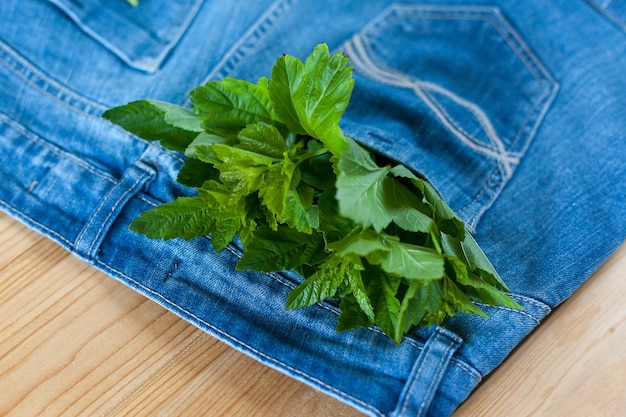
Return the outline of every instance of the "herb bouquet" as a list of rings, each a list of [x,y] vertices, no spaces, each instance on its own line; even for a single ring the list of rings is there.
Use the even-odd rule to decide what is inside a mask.
[[[159,140],[164,147],[185,153],[187,159],[177,178],[180,183],[197,188],[197,196],[183,197],[140,214],[129,228],[154,239],[193,238],[210,235],[215,251],[223,250],[237,234],[245,249],[236,269],[265,272],[293,269],[302,275],[304,281],[289,293],[286,309],[305,307],[332,298],[339,300],[338,332],[362,326],[378,325],[397,345],[412,326],[433,325],[459,313],[486,315],[473,302],[522,308],[505,294],[506,286],[460,220],[429,183],[404,167],[369,151],[342,133],[338,123],[349,101],[354,82],[348,60],[343,54],[330,55],[326,45],[320,44],[305,62],[284,54],[274,65],[270,79],[263,77],[256,84],[231,78],[210,82],[191,91],[192,111],[172,104],[151,100],[141,100],[105,111],[104,117],[147,140]]]

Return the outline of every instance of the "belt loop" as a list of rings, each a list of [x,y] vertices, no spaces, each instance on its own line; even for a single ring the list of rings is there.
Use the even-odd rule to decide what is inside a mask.
[[[463,341],[454,334],[444,329],[436,327],[424,346],[412,369],[395,409],[389,416],[394,417],[420,417],[425,416],[452,357]]]
[[[122,177],[106,194],[98,207],[84,227],[76,239],[74,246],[78,255],[91,259],[95,257],[100,246],[108,230],[115,220],[126,203],[150,181],[156,176],[155,170],[140,160],[127,169]]]

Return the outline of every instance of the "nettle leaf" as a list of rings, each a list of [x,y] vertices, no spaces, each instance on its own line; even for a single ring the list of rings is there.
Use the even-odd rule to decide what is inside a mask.
[[[340,317],[339,315],[336,331],[342,332],[361,327],[368,327],[374,323],[374,320],[369,318],[365,313],[361,305],[353,294],[350,293],[343,296],[339,305],[340,311]]]
[[[466,294],[482,302],[492,305],[500,305],[512,308],[523,309],[520,305],[497,289],[476,275],[468,271],[467,266],[462,261],[455,257],[447,255],[445,257],[447,267],[453,271],[448,274],[463,291]]]
[[[103,117],[120,126],[129,132],[135,134],[144,139],[152,141],[159,141],[163,147],[182,153],[192,141],[202,130],[195,115],[190,111],[179,106],[154,100],[140,100],[109,109],[103,113]]]
[[[464,262],[467,266],[469,271],[477,274],[481,276],[491,285],[503,291],[510,291],[506,285],[471,234],[467,233],[462,241],[446,234],[442,234],[442,245],[445,252]]]
[[[380,259],[376,259],[387,273],[399,275],[407,279],[427,280],[438,279],[442,277],[444,272],[444,264],[442,255],[431,249],[419,246],[401,242],[399,240],[387,239],[389,250],[384,258]]]
[[[396,344],[399,344],[403,334],[396,332],[397,323],[401,308],[400,301],[395,297],[402,279],[398,276],[387,274],[378,268],[371,266],[367,266],[362,274],[368,296],[375,313],[375,324],[379,326]]]
[[[203,197],[195,196],[197,197],[180,197],[176,200],[172,202],[166,203],[151,210],[144,212],[131,223],[130,230],[143,234],[152,239],[168,239],[181,238],[188,240],[203,236],[210,234],[215,225],[214,207]]]
[[[431,206],[433,210],[435,220],[440,230],[460,240],[463,240],[465,235],[465,227],[463,222],[445,202],[430,183],[422,179],[416,178],[411,182],[420,190],[421,190],[425,198]]]
[[[226,138],[221,136],[203,132],[198,135],[187,147],[184,154],[189,158],[195,158],[211,164],[218,162],[215,157],[212,146],[215,144],[233,145],[236,141],[232,138]]]
[[[264,175],[262,183],[258,190],[261,201],[276,218],[278,222],[285,223],[301,232],[311,233],[312,228],[310,219],[307,212],[307,208],[301,198],[297,190],[299,182],[299,177],[297,166],[285,155],[282,162],[275,164],[267,169]]]
[[[399,168],[380,167],[375,163],[369,152],[354,142],[350,140],[350,149],[342,154],[337,160],[337,198],[341,214],[366,227],[372,226],[375,230],[380,231],[386,228],[392,222],[407,231],[428,233],[433,222],[431,211],[428,206],[421,201],[419,191],[413,192],[395,176],[389,174],[397,174],[402,172]]]
[[[263,122],[271,125],[273,121],[273,109],[265,83],[261,82],[257,85],[241,80],[227,78],[222,81],[210,81],[204,85],[196,88],[191,93],[191,101],[197,114],[202,120],[202,126],[210,132],[222,136],[236,136],[238,132],[249,124]]]
[[[386,212],[384,204],[385,198],[384,182],[389,180],[388,175],[389,168],[378,168],[368,152],[352,141],[349,150],[341,154],[336,164],[338,173],[336,183],[337,190],[336,197],[338,202],[340,214],[360,224],[365,228],[372,226],[377,231],[381,231],[391,223],[392,217]]]
[[[323,301],[328,298],[334,297],[344,280],[344,275],[341,270],[349,267],[342,264],[335,265],[327,263],[324,263],[317,272],[312,275],[291,291],[288,296],[286,307],[287,310],[308,306]]]
[[[429,209],[416,194],[411,192],[411,190],[399,181],[392,177],[383,183],[383,192],[384,200],[383,204],[388,214],[391,218],[393,222],[403,229],[412,232],[419,232],[428,233],[431,229],[433,222],[432,215]]]
[[[180,184],[192,187],[199,187],[207,181],[210,180],[217,180],[218,178],[219,172],[213,165],[197,159],[187,158],[177,177],[177,180]]]
[[[283,158],[284,153],[289,151],[285,140],[277,128],[272,125],[264,123],[250,124],[240,131],[238,135],[239,143],[237,147],[263,155],[279,159]]]
[[[278,225],[277,230],[273,230],[268,226],[258,228],[250,241],[246,243],[244,253],[237,265],[237,270],[253,270],[265,272],[271,272],[295,268],[303,264],[314,265],[325,260],[327,256],[323,239],[320,233],[305,234],[283,225]]]
[[[338,155],[347,149],[347,144],[338,124],[340,119],[348,104],[354,83],[352,76],[352,68],[347,66],[348,58],[339,53],[330,56],[327,45],[319,44],[308,58],[304,64],[295,57],[287,56],[281,57],[274,66],[271,79],[268,86],[270,95],[278,116],[292,132],[301,134],[305,133],[321,141],[332,154]]]
[[[292,56],[286,55],[282,55],[276,62],[272,70],[272,76],[267,85],[268,91],[276,114],[279,120],[286,125],[291,132],[298,134],[305,134],[307,133],[300,121],[297,109],[293,99],[293,93],[299,89],[304,77],[304,64],[298,59]]]
[[[192,238],[209,235],[215,251],[223,250],[237,234],[245,249],[236,269],[267,272],[292,269],[306,278],[288,296],[287,309],[303,307],[332,298],[340,300],[337,331],[376,324],[397,344],[413,326],[433,325],[459,313],[484,315],[477,303],[522,308],[505,294],[506,286],[459,218],[431,185],[406,167],[380,157],[343,134],[338,123],[347,106],[354,84],[347,57],[341,54],[330,55],[326,45],[318,45],[305,62],[284,54],[273,67],[271,79],[261,78],[257,84],[231,78],[209,82],[190,93],[194,111],[166,103],[143,99],[108,111],[103,116],[148,140],[160,140],[164,147],[185,152],[187,159],[177,178],[180,183],[197,188],[198,196],[181,198],[141,214],[131,225],[131,229],[156,239]]]

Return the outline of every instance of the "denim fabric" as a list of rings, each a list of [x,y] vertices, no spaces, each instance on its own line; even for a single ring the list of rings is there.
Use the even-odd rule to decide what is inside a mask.
[[[263,0],[252,2],[197,0],[141,0],[140,8],[128,8],[123,0],[2,0],[0,10],[0,208],[54,240],[88,262],[237,349],[372,416],[448,416],[505,357],[557,305],[570,296],[626,237],[626,99],[626,1],[586,0],[499,0],[399,1]],[[294,311],[284,311],[286,295],[301,279],[292,272],[265,274],[233,271],[241,250],[235,243],[219,254],[211,251],[209,239],[154,241],[128,231],[128,223],[145,209],[192,192],[174,182],[183,157],[133,137],[99,117],[104,109],[144,97],[185,104],[189,90],[207,80],[230,76],[252,80],[268,74],[276,58],[284,52],[304,57],[321,41],[336,51],[347,52],[355,69],[355,91],[342,125],[348,135],[426,176],[467,223],[524,310],[482,306],[491,319],[460,315],[437,327],[416,329],[397,348],[377,327],[336,334],[337,306],[329,302]]]

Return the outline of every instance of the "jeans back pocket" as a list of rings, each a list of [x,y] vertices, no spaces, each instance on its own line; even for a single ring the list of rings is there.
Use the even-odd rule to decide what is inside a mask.
[[[151,73],[157,71],[168,54],[177,43],[193,19],[202,3],[202,0],[141,0],[138,7],[133,8],[124,0],[47,0],[59,8],[86,33],[91,36],[130,66]]]
[[[348,54],[355,69],[356,79],[353,102],[345,129],[347,133],[369,146],[401,162],[428,177],[451,205],[471,227],[475,227],[480,217],[494,201],[519,164],[559,88],[556,82],[519,34],[496,7],[436,6],[393,4],[338,48]]]

